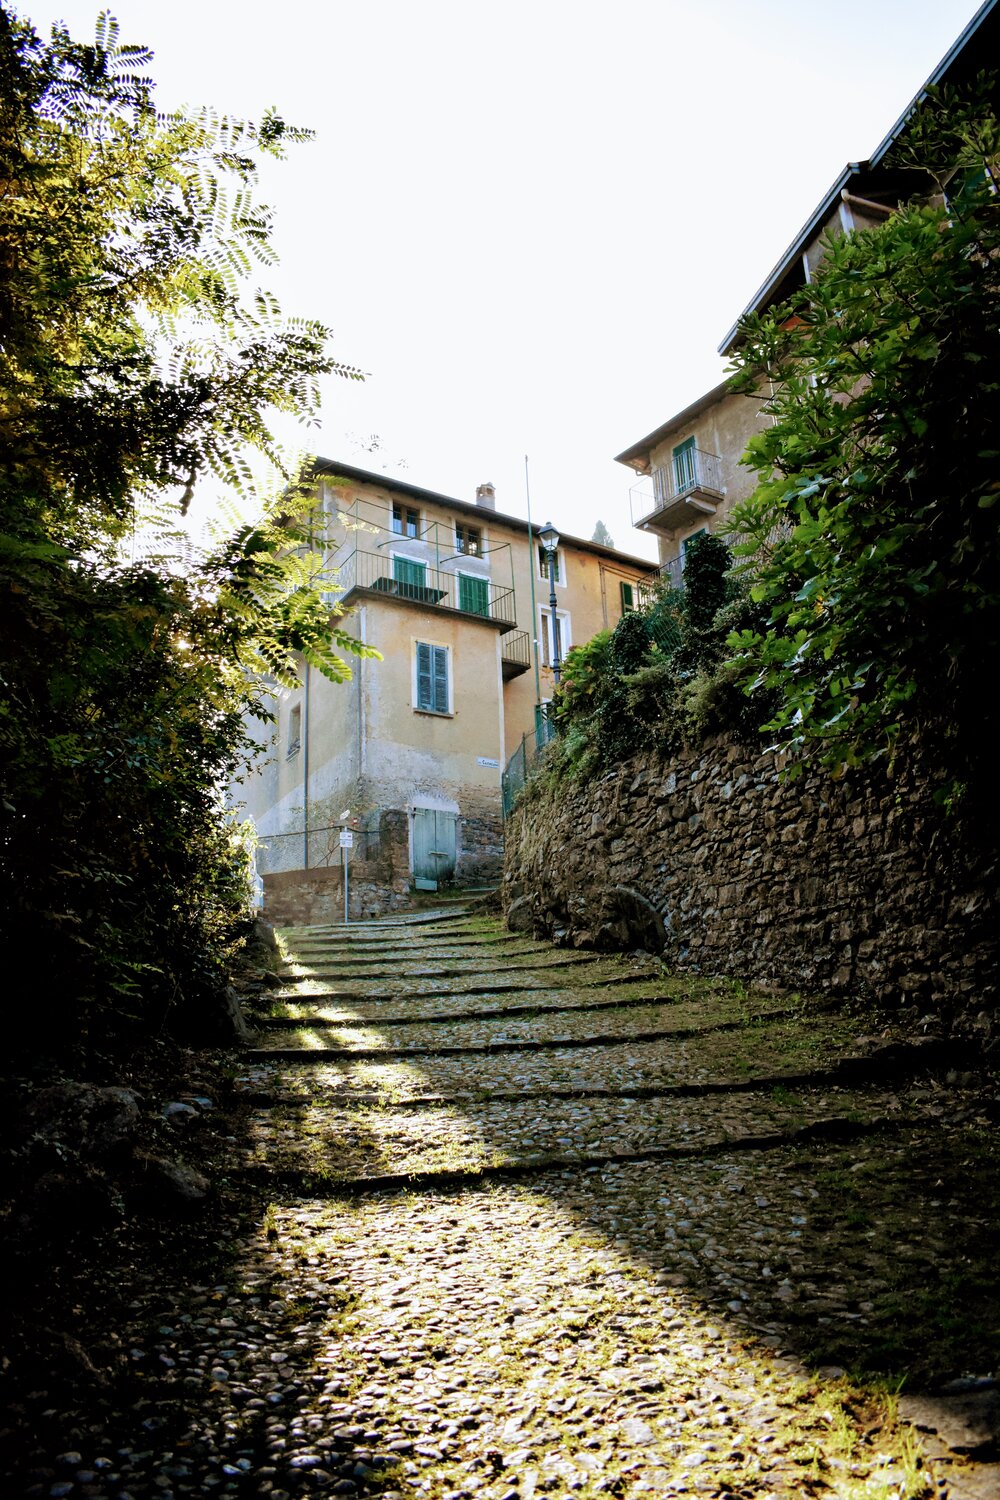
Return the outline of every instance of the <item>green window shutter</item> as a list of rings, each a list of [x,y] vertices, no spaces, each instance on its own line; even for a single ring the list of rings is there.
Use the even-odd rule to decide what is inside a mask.
[[[448,691],[448,648],[435,646],[425,643],[417,643],[417,709],[445,714],[449,712]]]
[[[696,482],[696,460],[695,439],[692,437],[673,449],[672,454],[675,480],[678,494],[695,487]]]
[[[620,583],[621,603],[621,608],[624,613],[634,610],[634,592],[632,583],[623,581]]]
[[[434,646],[432,650],[433,660],[433,706],[435,711],[441,713],[447,713],[449,708],[448,679],[448,653],[446,648]]]
[[[428,709],[432,706],[433,694],[432,647],[423,643],[417,643],[417,707],[421,709]]]
[[[486,579],[459,574],[459,608],[463,611],[489,617],[489,583]]]
[[[682,556],[686,559],[691,545],[696,537],[708,534],[708,527],[701,527],[688,537],[684,538],[681,544]]]
[[[398,592],[404,597],[419,598],[424,596],[426,576],[426,564],[395,556],[393,562],[393,578],[400,586]]]

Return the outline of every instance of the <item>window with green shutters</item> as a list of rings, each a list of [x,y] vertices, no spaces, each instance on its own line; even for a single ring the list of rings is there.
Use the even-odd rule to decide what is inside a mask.
[[[449,713],[448,648],[419,642],[415,645],[417,657],[416,666],[416,708],[422,711],[444,714]]]
[[[620,584],[621,606],[622,613],[626,613],[634,609],[634,591],[632,583],[623,581]]]
[[[463,611],[489,617],[489,583],[487,579],[464,574],[459,574],[459,608]]]
[[[393,578],[399,586],[399,594],[405,597],[420,598],[424,597],[426,586],[426,564],[402,557],[393,557]]]

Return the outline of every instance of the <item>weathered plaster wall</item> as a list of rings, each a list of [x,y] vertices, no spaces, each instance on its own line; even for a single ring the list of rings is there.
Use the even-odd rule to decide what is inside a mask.
[[[997,1003],[997,857],[959,845],[955,827],[933,803],[920,776],[837,784],[817,769],[794,781],[779,780],[773,756],[749,760],[733,746],[719,741],[700,750],[637,760],[571,792],[554,806],[540,796],[522,805],[507,826],[504,904],[510,926],[535,929],[568,944],[610,949],[640,946],[663,953],[674,965],[792,989],[854,993],[889,1005],[906,1002],[975,1014]]]
[[[680,556],[683,541],[707,525],[714,531],[724,533],[733,507],[747,498],[755,487],[756,474],[740,462],[751,437],[766,426],[767,420],[760,409],[762,403],[742,395],[727,393],[705,410],[667,434],[650,453],[651,468],[671,469],[674,447],[693,436],[698,448],[719,457],[724,494],[713,518],[693,512],[689,522],[670,534],[659,538],[661,564]]]

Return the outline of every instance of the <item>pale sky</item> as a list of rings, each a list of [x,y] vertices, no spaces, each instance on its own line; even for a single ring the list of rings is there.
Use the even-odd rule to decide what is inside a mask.
[[[331,380],[324,392],[323,427],[311,445],[323,454],[471,501],[479,481],[495,483],[499,510],[525,516],[524,455],[530,455],[532,518],[588,538],[601,517],[619,547],[652,557],[656,546],[629,526],[629,473],[613,457],[723,378],[717,345],[846,161],[868,157],[977,8],[975,0],[539,0],[350,0],[242,0],[117,0],[123,39],[152,46],[160,107],[206,103],[225,113],[259,116],[270,105],[317,137],[268,174],[265,193],[276,209],[280,267],[266,278],[288,312],[316,317],[334,329],[336,356],[371,373],[364,386]],[[91,40],[98,6],[81,0],[14,0],[14,8],[44,30],[58,18],[81,40]]]

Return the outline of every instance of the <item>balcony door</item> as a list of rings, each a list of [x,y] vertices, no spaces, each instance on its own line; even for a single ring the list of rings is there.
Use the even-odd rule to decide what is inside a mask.
[[[489,581],[483,577],[459,573],[459,608],[463,611],[489,617]]]
[[[407,558],[398,556],[393,558],[393,578],[398,586],[397,592],[402,598],[421,599],[426,598],[426,564]]]
[[[672,458],[676,493],[680,495],[695,487],[697,480],[697,471],[695,438],[692,437],[672,449]]]

